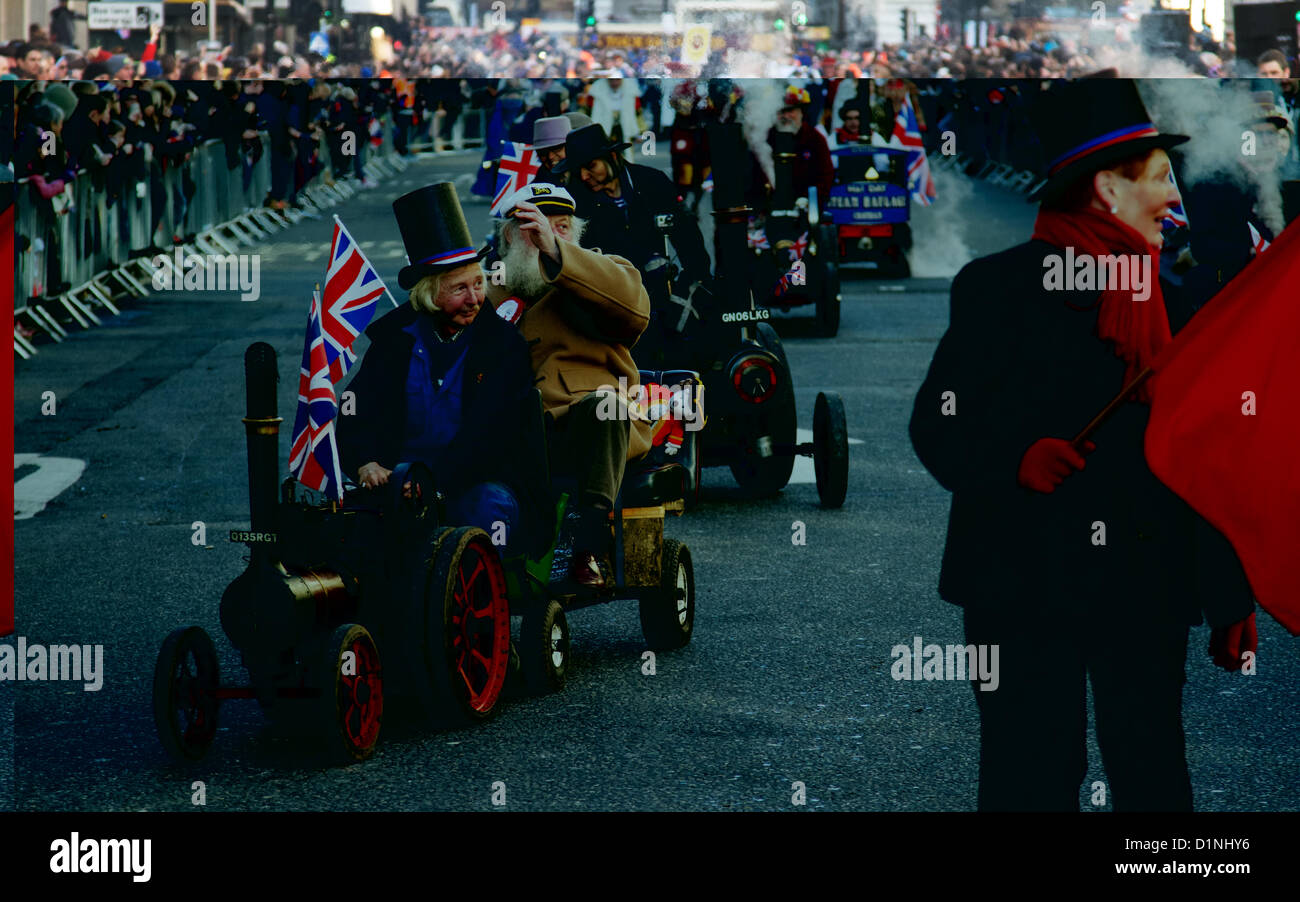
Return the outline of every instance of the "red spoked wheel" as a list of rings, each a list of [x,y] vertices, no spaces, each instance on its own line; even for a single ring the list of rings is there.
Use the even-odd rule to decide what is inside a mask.
[[[455,721],[480,720],[490,717],[501,694],[509,668],[510,646],[510,615],[505,576],[497,551],[485,531],[465,526],[443,540],[430,569],[426,609],[426,656],[430,679],[440,700],[443,713]]]
[[[345,624],[336,628],[327,640],[319,660],[319,683],[321,690],[321,725],[326,741],[326,752],[332,757],[341,757],[345,760],[362,761],[371,755],[377,743],[383,719],[383,676],[377,647],[369,632],[358,624]]]
[[[176,629],[165,639],[156,662],[153,687],[153,701],[155,722],[161,742],[171,756],[182,761],[197,761],[205,755],[217,732],[219,703],[216,693],[219,677],[219,670],[214,646],[208,634],[199,626]]]

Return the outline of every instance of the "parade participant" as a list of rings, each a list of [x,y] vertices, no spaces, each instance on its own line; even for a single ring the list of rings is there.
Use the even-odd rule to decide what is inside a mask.
[[[541,167],[533,180],[555,184],[564,184],[565,177],[554,172],[554,167],[565,158],[565,138],[572,128],[569,118],[563,115],[538,119],[533,124],[532,147],[537,153]]]
[[[517,81],[503,79],[500,85],[490,85],[481,93],[475,93],[480,105],[491,108],[484,144],[484,153],[478,174],[471,189],[471,194],[490,198],[494,195],[497,176],[497,164],[504,152],[510,128],[522,112],[524,107],[523,88]]]
[[[869,142],[871,133],[862,131],[863,121],[863,108],[856,103],[850,102],[843,105],[839,110],[839,116],[843,124],[835,129],[835,141],[837,146],[841,146]]]
[[[673,184],[664,173],[651,167],[625,162],[619,152],[629,144],[611,141],[598,123],[570,132],[566,139],[566,157],[554,170],[559,174],[576,172],[582,185],[570,184],[579,215],[589,223],[583,244],[630,260],[645,279],[657,323],[651,326],[638,350],[638,360],[651,364],[668,338],[667,323],[676,323],[681,309],[670,305],[669,287],[665,277],[647,276],[647,266],[655,257],[667,257],[665,233],[670,237],[683,269],[678,281],[681,297],[692,298],[699,287],[711,291],[710,262],[696,218],[684,211]],[[667,266],[657,271],[666,274]]]
[[[687,209],[692,211],[698,208],[704,192],[704,183],[711,173],[708,150],[706,127],[709,117],[710,102],[707,96],[700,96],[698,80],[686,79],[678,83],[670,96],[670,104],[675,114],[670,134],[671,159],[674,181]]]
[[[630,350],[649,323],[649,300],[636,267],[626,259],[583,248],[575,241],[581,234],[581,224],[574,221],[574,201],[564,187],[533,183],[520,190],[508,201],[508,214],[497,224],[497,239],[505,265],[505,283],[487,290],[501,313],[516,321],[531,350],[531,360],[546,411],[553,417],[547,435],[552,473],[576,477],[578,486],[575,498],[578,520],[569,575],[579,585],[596,589],[606,582],[597,563],[608,547],[608,516],[620,489],[625,463],[646,453],[651,447],[650,424],[627,416],[629,397],[640,383]],[[601,415],[613,405],[617,416]]]
[[[1241,155],[1242,177],[1219,180],[1205,179],[1189,187],[1184,194],[1183,203],[1190,228],[1187,236],[1191,267],[1181,274],[1178,292],[1192,311],[1204,305],[1256,257],[1266,251],[1276,236],[1265,213],[1268,205],[1258,186],[1273,184],[1286,176],[1289,150],[1292,145],[1290,122],[1283,108],[1273,102],[1274,95],[1268,91],[1254,94],[1256,105],[1242,125],[1255,142],[1254,153]]]
[[[588,89],[592,103],[590,115],[594,123],[600,125],[606,134],[616,141],[625,141],[624,149],[642,132],[637,116],[637,84],[635,80],[628,80],[621,77],[598,78]]]
[[[339,417],[340,464],[365,488],[384,486],[398,462],[420,461],[432,468],[437,489],[446,496],[448,517],[454,524],[476,526],[492,533],[496,523],[505,523],[506,548],[518,548],[517,528],[526,527],[528,486],[518,484],[516,453],[522,419],[513,415],[533,385],[527,347],[517,331],[484,307],[484,277],[480,261],[487,249],[476,250],[452,182],[440,182],[399,197],[392,205],[410,262],[399,273],[399,285],[410,292],[409,302],[374,321],[366,331],[371,343],[348,390],[355,393],[355,415]]]
[[[777,132],[795,135],[795,156],[791,168],[795,198],[806,197],[810,188],[816,187],[819,205],[823,210],[829,197],[834,177],[833,165],[826,140],[813,126],[811,122],[805,120],[804,112],[810,101],[807,90],[793,86],[786,89],[775,126],[768,132],[768,143],[772,146]]]
[[[905,98],[909,98],[916,117],[919,129],[923,132],[928,130],[920,102],[919,91],[915,83],[905,79],[892,78],[884,81],[871,103],[871,126],[887,143],[893,134],[899,113],[903,109]]]
[[[1115,810],[1191,810],[1193,799],[1185,755],[1181,710],[1188,628],[1205,614],[1213,628],[1211,651],[1223,666],[1240,668],[1243,651],[1253,651],[1253,607],[1248,585],[1230,546],[1156,479],[1146,464],[1142,445],[1149,409],[1145,389],[1130,397],[1090,440],[1074,445],[1073,438],[1170,341],[1170,324],[1156,267],[1162,220],[1176,201],[1166,150],[1189,139],[1157,132],[1131,80],[1094,79],[1056,85],[1035,109],[1035,124],[1049,168],[1032,241],[966,265],[953,281],[950,322],[915,401],[909,433],[921,462],[953,496],[938,593],[964,608],[966,643],[999,649],[999,684],[995,691],[975,690],[981,725],[978,805],[981,810],[1077,810],[1087,766],[1086,680],[1090,678],[1109,798]],[[1123,255],[1129,264],[1126,278],[1079,285],[1072,276],[1108,255]],[[1076,264],[1070,279],[1052,280],[1048,274],[1068,256]]]

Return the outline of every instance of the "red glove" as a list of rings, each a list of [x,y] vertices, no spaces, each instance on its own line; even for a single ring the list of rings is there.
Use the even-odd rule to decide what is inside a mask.
[[[43,199],[50,199],[62,193],[66,183],[61,179],[55,179],[48,182],[42,175],[33,175],[29,177],[29,181],[36,186]]]
[[[1241,670],[1244,652],[1256,653],[1258,640],[1255,615],[1253,611],[1248,617],[1229,626],[1213,629],[1207,653],[1212,657],[1214,664],[1230,672]]]
[[[1033,443],[1026,452],[1020,463],[1018,474],[1019,484],[1034,491],[1050,495],[1071,473],[1085,468],[1084,456],[1077,451],[1068,440],[1056,438],[1042,438]],[[1095,444],[1089,441],[1084,444],[1084,454],[1095,450]]]

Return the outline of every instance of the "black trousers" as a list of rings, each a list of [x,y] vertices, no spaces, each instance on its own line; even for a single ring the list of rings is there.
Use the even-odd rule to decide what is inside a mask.
[[[1188,626],[1158,615],[1138,616],[1131,621],[1086,623],[1063,615],[1048,597],[1032,616],[1022,616],[967,606],[964,617],[967,644],[999,645],[999,686],[991,692],[972,682],[981,718],[979,811],[1077,811],[1087,768],[1086,677],[1091,679],[1098,739],[1106,774],[1107,798],[1115,811],[1192,811],[1192,792],[1185,756],[1181,709]]]

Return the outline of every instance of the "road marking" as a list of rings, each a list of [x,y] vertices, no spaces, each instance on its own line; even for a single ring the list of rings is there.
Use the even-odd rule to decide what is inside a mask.
[[[86,466],[85,460],[68,458],[46,457],[36,454],[14,454],[15,471],[22,466],[33,465],[39,469],[14,483],[15,520],[30,519],[43,510],[47,503],[78,481]]]
[[[815,484],[816,480],[814,459],[800,455],[795,457],[793,471],[788,484]],[[796,433],[796,443],[813,442],[813,433],[811,429],[797,428]],[[863,440],[856,439],[849,437],[848,445],[858,445],[865,444]]]

